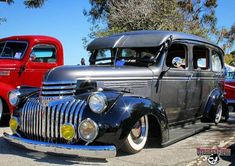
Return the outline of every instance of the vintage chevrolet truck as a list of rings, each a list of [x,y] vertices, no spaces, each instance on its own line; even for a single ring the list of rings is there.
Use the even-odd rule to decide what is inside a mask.
[[[56,39],[51,37],[45,36],[13,36],[9,37],[0,39],[0,123],[4,120],[9,119],[9,116],[12,111],[12,107],[9,103],[8,96],[9,92],[17,87],[17,86],[24,85],[36,87],[40,87],[42,82],[43,76],[48,70],[53,68],[57,66],[63,65],[63,48],[61,43]]]
[[[214,44],[202,38],[184,33],[167,31],[138,31],[118,34],[96,39],[88,45],[88,49],[91,53],[90,60],[90,66],[63,66],[55,68],[46,74],[40,89],[33,89],[29,87],[20,87],[10,92],[8,101],[16,108],[10,120],[10,127],[13,134],[4,133],[4,139],[30,149],[45,152],[76,155],[84,157],[103,158],[114,157],[119,149],[129,153],[137,153],[143,149],[148,140],[154,140],[155,144],[165,146],[199,131],[194,125],[202,125],[201,120],[218,124],[222,115],[222,106],[224,101],[223,90],[224,71],[223,50]],[[189,128],[189,124],[194,126]]]

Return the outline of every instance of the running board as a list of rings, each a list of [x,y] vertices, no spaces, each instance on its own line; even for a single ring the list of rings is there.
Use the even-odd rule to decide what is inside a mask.
[[[186,138],[187,138],[200,132],[206,130],[210,128],[211,124],[205,123],[194,123],[196,124],[192,124],[178,127],[179,128],[171,128],[169,131],[169,141],[166,142],[160,145],[163,147],[165,147],[175,143]]]

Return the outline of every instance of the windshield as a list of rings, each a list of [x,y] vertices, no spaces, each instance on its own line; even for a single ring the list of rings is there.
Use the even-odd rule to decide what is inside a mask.
[[[21,59],[23,56],[26,50],[27,46],[27,42],[8,41],[4,41],[6,42],[0,42],[0,58],[13,59]]]
[[[225,79],[228,80],[235,80],[235,72],[226,72]]]
[[[152,63],[153,63],[153,59],[155,59],[158,53],[159,49],[159,47],[152,47],[150,48],[130,48],[106,49],[102,49],[94,50],[91,56],[90,60],[90,64],[93,65],[111,65],[120,66],[131,65],[142,66],[146,66]]]

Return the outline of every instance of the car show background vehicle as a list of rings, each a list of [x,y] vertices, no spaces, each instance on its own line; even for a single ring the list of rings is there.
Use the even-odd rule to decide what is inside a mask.
[[[227,65],[225,65],[226,70],[225,75],[225,81],[224,85],[225,97],[227,103],[229,107],[233,107],[233,112],[235,109],[235,67]]]
[[[14,89],[18,86],[24,85],[36,87],[40,87],[42,82],[43,76],[48,70],[53,68],[57,66],[63,65],[63,48],[61,43],[56,39],[51,37],[45,36],[13,36],[9,37],[0,39],[0,123],[4,120],[8,118],[13,109],[9,102],[8,97],[9,92]]]
[[[25,87],[21,87],[9,93],[9,102],[16,108],[10,122],[13,135],[4,133],[4,138],[11,142],[19,144],[27,148],[45,152],[52,152],[64,154],[71,154],[86,157],[103,158],[114,157],[119,149],[129,153],[136,153],[143,149],[149,137],[155,139],[155,143],[164,146],[168,145],[190,134],[195,134],[195,130],[189,134],[186,125],[202,121],[219,123],[222,115],[223,93],[223,72],[224,68],[223,57],[223,51],[217,46],[202,38],[192,35],[177,32],[165,31],[139,31],[119,34],[96,39],[88,45],[88,49],[91,53],[90,66],[61,66],[49,71],[45,76],[40,91]],[[185,134],[177,132],[171,134],[176,128],[180,128]]]

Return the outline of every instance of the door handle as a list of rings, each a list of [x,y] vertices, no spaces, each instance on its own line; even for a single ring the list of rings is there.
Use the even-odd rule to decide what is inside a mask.
[[[188,80],[191,80],[193,76],[193,73],[186,73],[186,76],[188,76]]]
[[[193,77],[193,73],[186,73],[186,76],[191,77]]]

